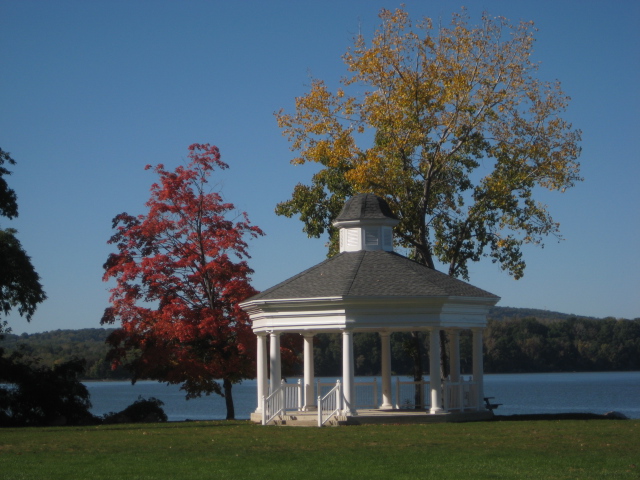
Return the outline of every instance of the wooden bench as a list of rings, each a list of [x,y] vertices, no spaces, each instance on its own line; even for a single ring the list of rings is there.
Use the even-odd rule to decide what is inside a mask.
[[[495,398],[493,397],[484,397],[485,404],[487,409],[493,412],[493,410],[497,409],[500,405],[503,405],[500,403],[492,403],[489,401]]]

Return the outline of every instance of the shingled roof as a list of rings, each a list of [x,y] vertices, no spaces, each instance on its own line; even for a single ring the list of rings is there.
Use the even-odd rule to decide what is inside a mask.
[[[343,208],[335,221],[339,222],[355,220],[380,219],[388,218],[397,219],[384,199],[373,194],[357,194],[346,201]]]
[[[498,298],[497,296],[469,284],[427,267],[393,252],[383,251],[358,251],[341,253],[282,282],[252,297],[246,301],[304,298],[376,296],[381,297],[393,297],[426,296]]]

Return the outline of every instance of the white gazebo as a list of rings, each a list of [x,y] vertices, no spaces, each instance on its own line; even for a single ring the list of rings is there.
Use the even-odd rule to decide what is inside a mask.
[[[353,333],[358,332],[377,332],[381,340],[381,402],[377,410],[399,414],[398,406],[392,399],[390,336],[392,332],[426,331],[430,336],[429,408],[421,414],[434,415],[486,412],[483,391],[482,337],[488,310],[500,300],[495,295],[415,262],[394,252],[392,229],[398,222],[385,200],[372,194],[359,194],[348,200],[334,224],[340,230],[340,253],[333,257],[248,299],[240,305],[250,316],[257,339],[257,408],[251,420],[269,423],[283,417],[293,410],[297,412],[314,412],[320,425],[335,416],[353,420],[358,415],[354,378]],[[341,333],[343,354],[342,380],[322,399],[314,391],[313,336],[318,333]],[[300,386],[285,384],[281,378],[280,339],[281,333],[300,333],[304,339],[304,380]],[[459,334],[465,329],[473,332],[472,377],[466,380],[460,378]],[[449,337],[450,376],[440,382],[440,330],[445,330]]]

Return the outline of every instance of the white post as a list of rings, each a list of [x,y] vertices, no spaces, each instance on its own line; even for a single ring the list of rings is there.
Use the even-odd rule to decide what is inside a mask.
[[[430,380],[431,404],[430,413],[433,414],[441,413],[442,411],[441,405],[442,401],[442,397],[440,373],[440,340],[439,329],[435,328],[430,328],[430,351],[429,355],[430,359]]]
[[[279,409],[281,413],[282,413],[286,412],[287,406],[286,396],[287,392],[284,386],[284,380],[281,380],[280,385],[280,389],[278,394],[279,400]]]
[[[379,333],[381,340],[381,365],[382,387],[382,403],[380,406],[381,409],[393,409],[391,387],[391,357],[390,336],[390,332],[381,332]]]
[[[281,372],[280,336],[279,333],[272,332],[270,335],[270,375],[270,393],[274,392],[281,384],[282,377]]]
[[[257,397],[258,399],[256,413],[261,413],[262,411],[263,398],[267,393],[267,362],[266,358],[267,354],[267,338],[266,334],[257,334],[257,370],[256,374],[257,380]]]
[[[472,344],[473,360],[473,380],[475,384],[477,410],[484,410],[483,377],[483,328],[472,328],[473,336]]]
[[[304,343],[304,401],[303,410],[308,411],[311,407],[315,406],[314,389],[314,366],[313,343],[314,334],[310,333],[303,333]]]
[[[449,377],[451,383],[456,384],[460,382],[460,350],[459,346],[460,332],[458,329],[453,329],[448,331],[449,339],[450,373]],[[452,387],[448,387],[450,391],[448,398],[448,402],[453,405],[447,405],[447,408],[453,407],[462,409],[462,405],[458,402],[459,396],[460,385],[455,385]]]
[[[351,416],[356,414],[354,403],[355,398],[354,393],[354,370],[353,347],[353,332],[346,330],[342,332],[343,339],[343,392],[344,404],[343,415]]]

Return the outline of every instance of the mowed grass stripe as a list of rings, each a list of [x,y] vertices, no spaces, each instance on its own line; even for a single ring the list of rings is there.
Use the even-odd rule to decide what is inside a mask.
[[[559,421],[513,421],[454,424],[402,425],[379,425],[327,428],[264,427],[246,422],[202,422],[84,427],[0,429],[0,479],[211,479],[271,478],[356,479],[485,479],[507,478],[530,479],[640,479],[640,420],[595,420],[585,421],[563,420]]]

